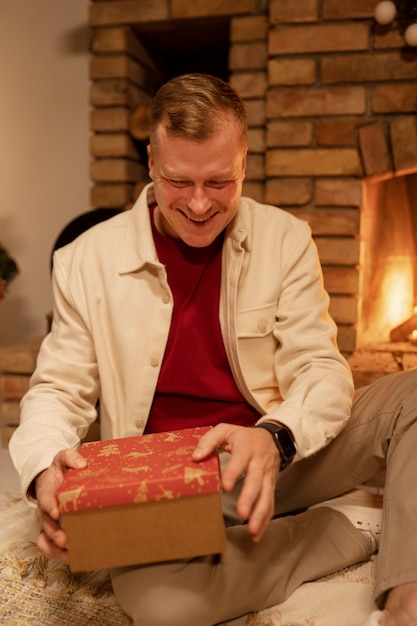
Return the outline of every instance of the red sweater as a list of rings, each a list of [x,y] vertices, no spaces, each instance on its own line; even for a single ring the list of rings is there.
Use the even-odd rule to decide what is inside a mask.
[[[173,318],[155,395],[146,429],[146,433],[174,430],[197,426],[214,425],[221,422],[253,426],[260,414],[248,404],[236,387],[225,352],[219,324],[219,305],[223,232],[209,247],[199,248],[190,247],[181,240],[164,236],[153,227],[153,234],[159,259],[166,267],[169,284],[173,294],[174,302]]]

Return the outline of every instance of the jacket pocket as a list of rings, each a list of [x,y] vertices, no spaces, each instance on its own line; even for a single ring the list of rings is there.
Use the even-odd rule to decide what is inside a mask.
[[[237,334],[238,338],[261,338],[270,335],[273,331],[276,320],[276,302],[252,309],[237,312]]]
[[[279,344],[273,333],[276,322],[276,302],[255,308],[238,312],[236,322],[239,356],[243,373],[249,387],[254,391],[266,392],[269,397],[277,395],[278,383],[275,368],[275,355]]]

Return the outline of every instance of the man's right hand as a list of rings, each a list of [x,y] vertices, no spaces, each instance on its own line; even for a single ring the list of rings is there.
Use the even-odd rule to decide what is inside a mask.
[[[69,468],[80,469],[86,466],[87,463],[80,453],[75,450],[70,448],[61,451],[57,453],[50,467],[39,474],[35,481],[37,504],[38,502],[37,515],[41,528],[41,532],[38,539],[37,546],[40,551],[50,558],[58,560],[68,560],[66,545],[66,536],[60,525],[58,504],[56,495],[57,491],[63,480],[65,473]]]

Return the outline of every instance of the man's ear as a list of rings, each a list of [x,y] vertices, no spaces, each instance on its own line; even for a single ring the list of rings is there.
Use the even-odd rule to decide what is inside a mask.
[[[147,147],[148,165],[149,175],[152,180],[152,171],[154,162],[153,160],[152,149],[150,144],[148,144]]]
[[[246,174],[247,158],[247,154],[248,148],[246,148],[242,158],[242,165],[243,181],[245,178]]]

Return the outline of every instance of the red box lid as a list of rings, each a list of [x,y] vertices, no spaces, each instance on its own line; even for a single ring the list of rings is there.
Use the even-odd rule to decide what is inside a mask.
[[[192,461],[192,454],[200,438],[211,427],[200,427],[176,431],[85,443],[80,448],[80,453],[89,461],[85,469],[69,469],[66,474],[57,494],[60,512],[69,512],[161,500],[219,492],[220,488],[220,474],[218,457],[216,453],[201,462]]]

